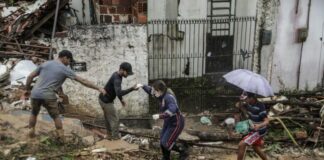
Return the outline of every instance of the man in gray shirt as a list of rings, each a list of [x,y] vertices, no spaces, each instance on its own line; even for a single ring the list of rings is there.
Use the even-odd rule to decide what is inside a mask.
[[[42,64],[33,72],[29,75],[27,79],[26,86],[27,93],[30,93],[31,86],[30,86],[33,79],[38,76],[38,79],[36,83],[31,92],[30,99],[31,97],[32,113],[29,122],[29,136],[34,138],[35,134],[35,127],[37,120],[37,116],[40,110],[40,107],[43,106],[46,108],[49,114],[54,121],[56,129],[57,137],[60,141],[64,142],[64,133],[61,119],[59,117],[59,113],[57,99],[56,94],[62,93],[62,85],[66,78],[77,81],[83,85],[90,88],[97,90],[105,95],[107,93],[104,89],[97,86],[87,80],[80,77],[75,74],[68,66],[73,60],[73,57],[71,52],[67,50],[64,50],[59,53],[59,56],[57,60],[48,61]]]

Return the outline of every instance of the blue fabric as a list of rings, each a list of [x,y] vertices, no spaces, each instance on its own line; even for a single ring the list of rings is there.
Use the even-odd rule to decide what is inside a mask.
[[[163,127],[161,132],[160,139],[161,146],[168,150],[171,150],[172,146],[174,145],[176,140],[181,133],[183,129],[185,124],[184,122],[184,118],[181,114],[179,107],[178,109],[177,101],[175,97],[175,96],[168,92],[161,96],[162,97],[157,97],[157,98],[159,102],[160,116],[164,121]],[[143,88],[145,92],[151,95],[152,95],[152,87],[145,85],[144,84]],[[171,113],[172,115],[169,114]]]
[[[176,140],[181,133],[184,127],[184,119],[182,115],[178,114],[175,116],[174,116],[177,120],[176,122],[170,123],[164,123],[163,128],[161,132],[160,139],[161,146],[168,150],[171,150],[173,145],[175,144]]]
[[[157,98],[159,102],[159,109],[161,118],[164,119],[164,123],[172,123],[177,121],[175,116],[171,116],[166,112],[170,112],[174,115],[178,113],[180,114],[180,110],[179,110],[175,96],[169,93],[165,93],[165,94]],[[143,88],[145,92],[151,95],[152,95],[152,87],[148,86],[149,85],[144,85]]]
[[[255,103],[257,104],[251,105],[247,105],[246,107],[249,117],[249,119],[254,123],[252,124],[257,124],[262,123],[267,116],[267,111],[266,113],[265,105],[263,103],[259,102]],[[267,133],[267,128],[266,126],[261,128],[258,131],[261,136],[262,136]]]

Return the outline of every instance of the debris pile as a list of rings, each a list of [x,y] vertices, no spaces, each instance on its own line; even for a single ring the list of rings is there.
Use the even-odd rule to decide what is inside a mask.
[[[25,58],[30,59],[34,58],[44,60],[48,59],[50,51],[51,50],[56,54],[56,50],[44,42],[40,41],[40,39],[49,38],[51,37],[53,25],[56,5],[57,0],[37,0],[32,2],[28,1],[22,1],[14,2],[9,6],[5,3],[0,3],[0,59],[9,58]],[[68,28],[64,24],[58,23],[57,32],[61,33],[62,30],[66,30]],[[66,0],[62,0],[59,7],[61,9],[70,1]],[[64,12],[64,10],[60,11]]]

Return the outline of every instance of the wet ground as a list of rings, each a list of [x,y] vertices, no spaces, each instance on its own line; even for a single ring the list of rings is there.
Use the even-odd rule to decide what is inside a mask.
[[[149,138],[150,145],[146,148],[136,144],[130,144],[122,140],[116,141],[109,141],[101,139],[90,131],[83,127],[80,120],[73,118],[63,118],[63,124],[65,128],[66,142],[65,144],[59,144],[54,137],[54,125],[48,114],[43,114],[39,116],[36,130],[37,136],[34,138],[29,138],[26,136],[28,131],[27,127],[29,116],[29,111],[16,110],[9,113],[0,112],[0,159],[25,159],[29,157],[34,157],[38,159],[64,159],[66,160],[73,159],[129,159],[133,160],[160,159],[160,154],[159,149],[152,144],[159,142]],[[236,152],[237,142],[230,142],[232,143],[223,142],[219,147],[205,147],[191,146],[190,151],[190,159],[207,159],[232,160],[236,159]],[[316,155],[313,151],[305,152],[305,155],[297,152],[290,152],[288,148],[287,148],[286,152],[281,152],[267,151],[269,159],[292,160],[311,160],[324,159],[320,154],[321,152]],[[255,160],[260,159],[252,152],[248,151],[247,153],[246,160]],[[199,126],[202,131],[212,128],[209,126]],[[195,122],[194,121],[187,126],[193,128],[198,126],[194,126]],[[174,152],[173,159],[177,159],[177,156]],[[90,141],[85,137],[90,137]]]

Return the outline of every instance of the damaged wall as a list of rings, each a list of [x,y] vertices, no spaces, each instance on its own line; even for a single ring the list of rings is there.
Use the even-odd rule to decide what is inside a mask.
[[[272,21],[277,22],[265,29],[272,29],[272,41],[270,46],[263,46],[261,55],[261,74],[266,75],[271,80],[271,84],[275,91],[284,90],[312,90],[319,84],[321,84],[323,76],[323,70],[324,58],[322,49],[323,47],[323,41],[320,40],[323,35],[324,12],[321,10],[324,6],[324,1],[320,0],[311,0],[310,15],[308,32],[308,36],[305,43],[297,42],[297,30],[300,28],[307,28],[308,6],[310,0],[295,0],[285,1],[278,1],[278,5],[273,5],[270,7],[277,7],[278,13],[273,17],[266,16],[267,22]],[[298,74],[300,66],[300,74]],[[271,8],[267,10],[274,10]]]
[[[128,88],[137,83],[147,84],[148,77],[147,72],[147,61],[146,30],[146,26],[120,25],[107,25],[103,26],[79,26],[71,28],[69,32],[69,37],[56,39],[55,44],[58,50],[66,49],[71,50],[77,62],[78,61],[83,61],[87,63],[87,72],[78,72],[77,74],[95,83],[99,86],[104,86],[111,74],[119,69],[120,63],[127,61],[132,64],[135,75],[129,77],[123,80],[122,88]],[[102,112],[98,102],[98,92],[87,88],[76,82],[69,80],[68,79],[63,88],[70,99],[70,103],[75,104],[79,104],[79,108],[93,115],[97,114]],[[148,112],[148,95],[141,90],[135,91],[124,97],[128,106],[122,109],[119,100],[114,100],[121,115],[142,115]]]

